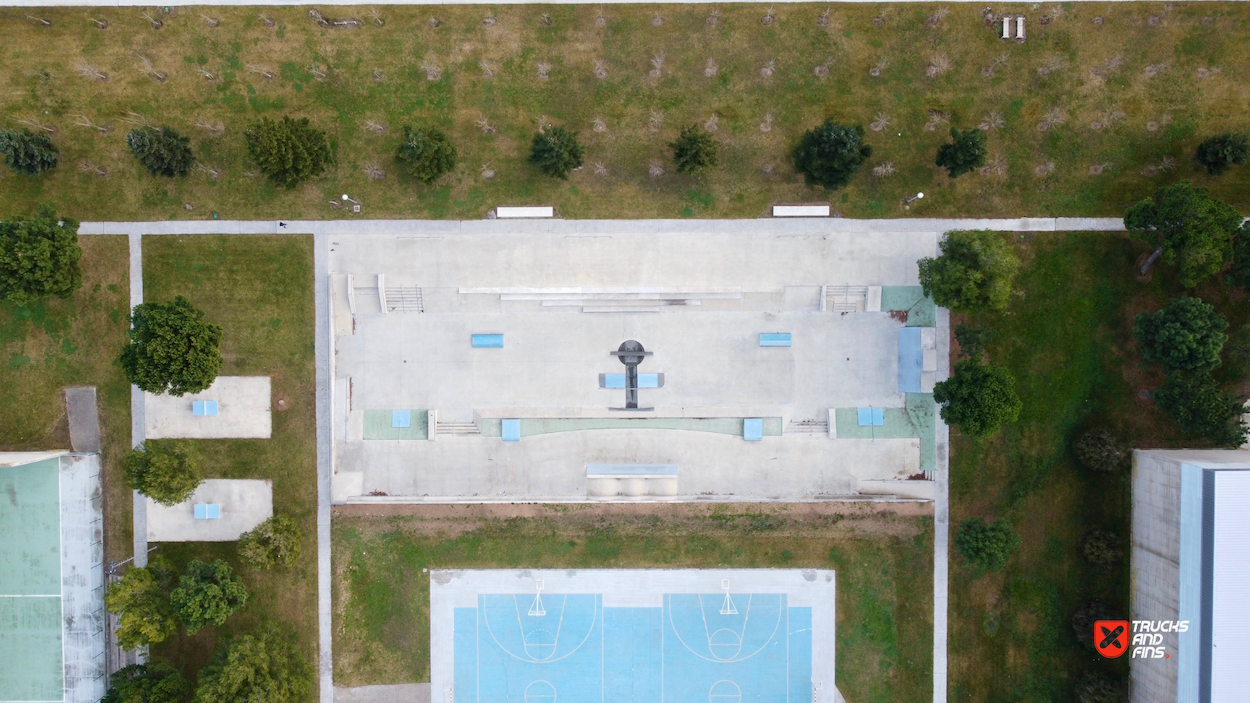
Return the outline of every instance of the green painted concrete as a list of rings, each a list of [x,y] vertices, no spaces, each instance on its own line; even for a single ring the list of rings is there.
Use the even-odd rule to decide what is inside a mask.
[[[392,409],[384,410],[365,410],[363,440],[428,440],[428,410],[411,409],[411,426],[407,428],[398,428],[392,427]]]
[[[904,408],[883,408],[884,425],[875,427],[858,426],[857,408],[835,408],[836,436],[840,439],[883,439],[916,438],[920,439],[921,458],[920,465],[921,470],[932,470],[936,467],[935,408],[932,394],[907,393]]]
[[[921,286],[882,286],[882,294],[881,307],[882,311],[908,311],[907,327],[936,327],[936,306],[932,298],[925,296]]]

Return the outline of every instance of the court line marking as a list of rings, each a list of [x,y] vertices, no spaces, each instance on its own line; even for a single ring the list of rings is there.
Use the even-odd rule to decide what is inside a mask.
[[[672,595],[690,595],[688,594],[668,594],[668,620],[673,629],[674,633],[683,646],[694,655],[700,658],[713,663],[737,663],[750,658],[758,654],[771,642],[775,639],[776,634],[781,622],[781,613],[779,613],[772,633],[762,646],[754,652],[747,656],[728,660],[711,659],[700,654],[687,644],[677,630],[675,623],[672,618]],[[779,604],[781,600],[780,596],[784,594],[766,594],[769,595],[777,595]],[[705,634],[706,632],[706,621],[705,623]]]
[[[491,638],[500,649],[519,661],[538,664],[545,664],[558,662],[570,656],[582,647],[593,633],[596,625],[599,621],[599,600],[596,595],[594,611],[589,629],[581,642],[565,655],[557,659],[543,660],[537,660],[525,659],[515,654],[502,644],[494,633],[484,607],[479,607],[479,611]],[[495,594],[480,594],[480,603],[484,605],[486,596]],[[480,651],[478,660],[480,669]],[[522,630],[522,641],[524,641],[524,635]],[[514,604],[516,596],[514,595]],[[565,594],[566,599],[568,594]]]

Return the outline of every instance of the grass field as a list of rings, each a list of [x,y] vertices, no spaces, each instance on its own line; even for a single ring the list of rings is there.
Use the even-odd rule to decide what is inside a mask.
[[[765,27],[766,4],[721,6],[717,26],[708,24],[709,5],[606,6],[600,27],[595,5],[379,7],[380,28],[363,8],[326,8],[327,17],[361,16],[366,25],[356,30],[320,29],[304,7],[210,9],[221,25],[211,29],[194,6],[161,16],[164,28],[153,30],[138,8],[100,9],[110,27],[98,30],[80,8],[39,10],[52,27],[40,28],[20,9],[4,9],[6,56],[0,72],[0,123],[7,128],[29,119],[54,129],[63,162],[53,174],[0,178],[0,213],[28,210],[38,201],[52,201],[83,219],[252,218],[324,218],[349,216],[326,202],[348,191],[371,217],[480,218],[497,203],[553,203],[565,217],[755,217],[771,203],[831,199],[844,216],[899,216],[903,197],[922,189],[927,197],[907,214],[932,216],[1117,215],[1162,183],[1190,177],[1246,210],[1250,171],[1241,167],[1216,180],[1199,171],[1191,156],[1201,137],[1245,126],[1250,70],[1250,9],[1239,3],[1115,3],[995,5],[995,10],[1028,17],[1028,42],[1002,41],[973,4],[956,4],[931,27],[940,5],[782,4]],[[246,161],[242,131],[257,116],[306,115],[336,142],[337,167],[293,191],[275,190]],[[866,126],[885,118],[866,138],[876,153],[847,189],[831,194],[804,186],[786,156],[801,133],[827,116]],[[128,110],[187,133],[199,160],[222,173],[217,181],[200,171],[176,180],[148,177],[125,149]],[[462,158],[455,172],[431,187],[401,179],[391,157],[406,124],[439,126],[451,134]],[[588,166],[566,182],[541,177],[524,159],[539,117],[580,131]],[[716,115],[722,163],[705,177],[648,174],[650,163],[669,161],[668,146],[681,127]],[[932,162],[951,125],[966,128],[988,123],[990,172],[950,179]],[[80,60],[109,75],[104,83],[79,76]],[[375,160],[387,172],[384,181],[368,180],[362,167]],[[81,159],[109,171],[105,179],[78,171]],[[226,126],[216,138],[194,124],[201,119]],[[167,79],[159,84],[139,68],[145,59]],[[895,175],[874,178],[871,167],[892,163]],[[111,131],[75,126],[80,116]],[[383,135],[365,128],[368,119],[388,127]],[[498,131],[485,135],[476,123],[484,118]],[[708,59],[719,66],[713,78],[704,76]],[[595,61],[603,61],[606,78],[595,77]],[[488,181],[479,174],[486,164],[497,174]],[[658,78],[648,75],[662,55]],[[827,27],[816,22],[831,7]]]
[[[1126,566],[1106,572],[1085,562],[1079,553],[1081,539],[1089,529],[1108,529],[1129,540],[1129,475],[1097,476],[1077,465],[1070,446],[1083,430],[1097,424],[1112,427],[1134,446],[1194,446],[1201,443],[1184,439],[1144,394],[1163,382],[1162,372],[1141,362],[1132,339],[1132,317],[1142,310],[1154,310],[1183,291],[1165,266],[1147,283],[1136,282],[1133,265],[1146,248],[1122,235],[1086,233],[1015,236],[1024,264],[1017,287],[1020,293],[1006,313],[976,320],[997,332],[989,353],[992,362],[1005,365],[1014,373],[1024,406],[1018,422],[987,441],[977,442],[953,433],[951,460],[951,530],[966,516],[1010,518],[1025,542],[1020,552],[1000,573],[976,570],[952,549],[950,637],[952,701],[1072,701],[1071,686],[1084,669],[1102,667],[1109,673],[1126,674],[1127,660],[1108,662],[1077,643],[1069,621],[1072,611],[1096,596],[1127,617],[1129,584]],[[1222,311],[1236,330],[1250,315],[1244,292],[1210,281],[1193,292]],[[1227,383],[1244,393],[1245,381],[1224,376]]]
[[[199,235],[190,237],[150,236],[144,238],[144,300],[166,302],[181,293],[206,312],[208,320],[223,327],[223,375],[270,375],[275,399],[286,398],[288,410],[273,412],[273,438],[266,440],[194,440],[183,443],[201,459],[208,478],[265,478],[273,480],[275,513],[290,515],[299,524],[304,536],[300,561],[291,568],[260,572],[241,566],[235,556],[235,543],[161,544],[157,553],[180,565],[191,559],[227,559],[241,574],[253,598],[221,628],[208,627],[193,637],[178,636],[152,649],[157,657],[168,659],[190,677],[209,659],[220,637],[255,630],[262,621],[275,621],[296,635],[314,670],[317,642],[315,513],[316,509],[313,329],[314,319],[312,236]]]
[[[665,510],[629,513],[630,505],[608,510],[601,506],[505,506],[517,512],[509,518],[491,507],[432,506],[422,515],[370,517],[355,509],[339,510],[333,518],[335,585],[335,683],[343,686],[429,681],[429,569],[464,568],[541,568],[712,567],[831,568],[837,570],[837,685],[850,701],[919,701],[932,695],[932,521],[930,517],[867,513],[845,506],[843,514],[806,514],[792,506],[664,506]]]
[[[55,298],[20,308],[0,300],[0,450],[70,449],[68,425],[62,388],[74,385],[96,385],[104,455],[105,509],[110,516],[105,535],[106,559],[119,560],[131,554],[131,494],[121,482],[120,460],[130,448],[130,387],[115,360],[127,338],[129,303],[128,243],[126,237],[112,236],[81,237],[83,286],[67,300]]]

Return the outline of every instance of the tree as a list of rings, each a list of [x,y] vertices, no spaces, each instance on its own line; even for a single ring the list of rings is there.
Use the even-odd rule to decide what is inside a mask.
[[[121,580],[110,584],[105,595],[105,603],[109,612],[120,616],[118,629],[116,634],[118,643],[123,649],[132,650],[139,646],[160,643],[177,633],[178,621],[170,601],[173,573],[165,561],[158,558],[151,561],[147,567],[133,567],[128,569]]]
[[[1232,263],[1225,275],[1224,280],[1227,284],[1240,286],[1250,292],[1250,228],[1247,223],[1243,223],[1234,237],[1232,247]]]
[[[233,639],[226,648],[219,649],[214,659],[201,670],[193,703],[216,703],[250,701],[263,701],[267,703],[300,703],[310,697],[312,672],[301,652],[271,627],[258,636],[246,635]]]
[[[544,174],[566,180],[570,171],[583,165],[583,154],[581,146],[576,139],[577,133],[569,131],[561,126],[541,130],[534,135],[529,161],[537,165]]]
[[[1167,415],[1188,435],[1207,439],[1218,446],[1233,448],[1238,447],[1246,441],[1247,427],[1242,418],[1243,400],[1222,391],[1207,371],[1173,374],[1152,394],[1156,404]]]
[[[78,243],[78,221],[67,217],[59,218],[54,210],[47,206],[41,207],[35,217],[16,216],[0,222],[0,296],[14,305],[23,306],[52,295],[67,298],[82,285],[82,275],[79,263],[82,253]]]
[[[1212,369],[1220,363],[1220,354],[1227,337],[1224,333],[1228,326],[1227,321],[1214,307],[1193,296],[1172,299],[1166,307],[1153,313],[1140,312],[1135,319],[1134,334],[1145,360],[1160,363],[1168,373],[1180,370]]]
[[[110,687],[100,703],[183,703],[191,694],[190,684],[173,667],[163,663],[150,663],[146,664],[131,664],[110,675]]]
[[[1208,173],[1212,175],[1222,174],[1232,164],[1244,164],[1250,155],[1250,137],[1241,133],[1226,133],[1221,135],[1210,137],[1201,142],[1197,149],[1195,156],[1198,163],[1207,169]]]
[[[1103,530],[1092,530],[1084,538],[1082,542],[1082,554],[1089,563],[1101,566],[1108,567],[1119,563],[1123,558],[1123,549],[1121,541],[1115,533]]]
[[[4,157],[5,163],[17,172],[35,175],[57,167],[59,151],[46,134],[35,134],[28,129],[0,131],[0,152]]]
[[[1126,211],[1124,222],[1131,235],[1156,248],[1166,263],[1179,266],[1179,281],[1186,287],[1192,288],[1205,278],[1219,271],[1231,255],[1231,237],[1244,220],[1233,207],[1211,197],[1208,188],[1194,188],[1188,181],[1159,188],[1152,199],[1143,200]]]
[[[872,155],[872,147],[863,143],[864,129],[859,125],[849,126],[840,124],[831,119],[826,119],[821,125],[807,132],[802,136],[793,153],[796,170],[803,174],[808,186],[819,185],[831,190],[847,185],[862,163]]]
[[[1012,284],[1019,266],[1019,261],[1012,247],[1002,235],[985,230],[956,230],[947,232],[940,245],[941,255],[937,258],[923,258],[918,261],[920,281],[926,295],[931,296],[938,305],[960,312],[1000,311],[1006,308],[1011,298]]]
[[[987,154],[985,133],[979,129],[973,128],[963,131],[953,128],[951,130],[952,142],[939,147],[936,157],[936,165],[947,169],[950,177],[955,178],[974,169],[984,165]]]
[[[129,342],[120,355],[120,363],[129,381],[144,391],[156,394],[167,393],[176,396],[202,391],[213,383],[223,362],[220,350],[222,327],[204,322],[204,313],[182,296],[177,296],[172,303],[144,303],[135,307],[131,317],[132,327],[129,333]]]
[[[1131,454],[1127,446],[1110,430],[1098,428],[1087,432],[1079,438],[1075,446],[1075,452],[1078,459],[1085,467],[1095,471],[1110,472],[1121,471],[1131,464]]]
[[[139,448],[134,449],[127,457],[124,464],[125,479],[127,486],[165,506],[174,506],[188,499],[203,480],[199,463],[191,458],[180,446],[168,441],[149,440]]]
[[[207,624],[222,625],[231,614],[246,604],[249,595],[242,582],[225,561],[218,559],[209,564],[194,559],[187,566],[187,573],[180,578],[178,586],[170,593],[170,601],[179,619],[186,628],[188,634],[194,634]]]
[[[957,363],[950,378],[934,385],[934,399],[941,407],[941,418],[949,424],[958,426],[961,431],[975,438],[982,439],[992,435],[1002,423],[1015,421],[1018,417],[1022,404],[1015,391],[1015,380],[1008,370],[1000,366],[983,365],[974,360],[966,359]]]
[[[1106,604],[1097,598],[1078,607],[1071,617],[1071,625],[1078,641],[1090,649],[1094,649],[1094,625],[1095,621],[1118,619]]]
[[[457,151],[447,135],[437,128],[415,129],[404,126],[405,138],[396,151],[396,158],[408,174],[426,184],[431,183],[454,168],[457,162]]]
[[[158,128],[145,126],[134,129],[127,134],[126,143],[137,160],[154,176],[164,176],[168,177],[185,176],[195,163],[189,138],[167,127]]]
[[[302,534],[295,522],[286,516],[275,515],[240,537],[237,548],[241,561],[257,569],[268,569],[277,565],[289,566],[299,559]]]
[[[249,126],[244,132],[249,156],[273,183],[290,189],[308,179],[323,173],[327,165],[334,161],[329,138],[325,132],[311,127],[308,118],[294,119],[286,115],[279,121],[264,117]]]
[[[698,125],[694,124],[683,128],[675,141],[667,144],[673,151],[673,159],[677,172],[698,173],[717,164],[718,156],[718,144],[713,138],[711,134]]]
[[[996,571],[1002,567],[1014,552],[1018,550],[1021,542],[1009,523],[1003,519],[989,522],[982,518],[967,518],[961,522],[955,538],[956,548],[971,562],[981,567]]]
[[[1127,703],[1128,699],[1122,683],[1098,671],[1091,670],[1083,673],[1078,680],[1075,691],[1078,703]]]

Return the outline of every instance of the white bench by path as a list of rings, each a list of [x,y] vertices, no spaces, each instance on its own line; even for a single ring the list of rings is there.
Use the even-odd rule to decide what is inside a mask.
[[[804,204],[800,205],[775,205],[772,209],[772,213],[773,217],[829,217],[831,209],[829,204]]]
[[[554,217],[554,207],[550,206],[498,206],[496,209],[496,217],[500,219],[521,219],[550,218]]]

